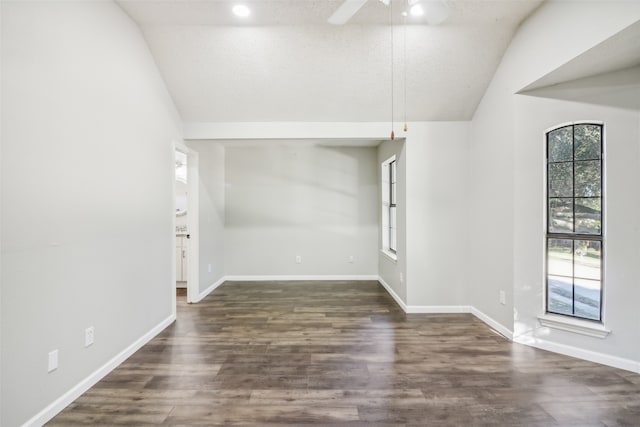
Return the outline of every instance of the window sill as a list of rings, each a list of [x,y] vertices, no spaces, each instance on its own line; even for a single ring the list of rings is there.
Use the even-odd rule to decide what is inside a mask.
[[[611,331],[607,329],[601,324],[569,318],[566,318],[562,316],[556,316],[548,314],[538,316],[538,320],[542,326],[566,331],[602,339],[606,338],[611,332]]]
[[[390,260],[394,263],[397,263],[397,254],[391,252],[383,249],[381,249],[380,252],[384,255]]]

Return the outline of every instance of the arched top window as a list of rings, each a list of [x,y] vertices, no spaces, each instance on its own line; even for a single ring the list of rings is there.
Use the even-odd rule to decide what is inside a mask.
[[[595,123],[577,123],[553,129],[546,134],[547,185],[546,210],[547,214],[546,247],[546,312],[597,321],[602,321],[603,244],[603,125]]]

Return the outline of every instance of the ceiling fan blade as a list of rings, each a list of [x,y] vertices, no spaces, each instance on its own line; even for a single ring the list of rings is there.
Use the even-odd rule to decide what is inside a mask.
[[[328,20],[328,22],[334,25],[343,25],[365,4],[368,0],[345,0],[342,4],[332,15]]]

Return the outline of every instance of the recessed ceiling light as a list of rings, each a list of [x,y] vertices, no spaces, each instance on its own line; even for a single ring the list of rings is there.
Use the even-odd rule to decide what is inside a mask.
[[[235,5],[232,10],[235,15],[239,17],[245,17],[249,16],[251,11],[250,10],[247,6],[239,4],[240,5]]]
[[[413,16],[423,16],[424,14],[424,10],[420,4],[415,4],[417,5],[412,6],[410,10],[410,14]]]

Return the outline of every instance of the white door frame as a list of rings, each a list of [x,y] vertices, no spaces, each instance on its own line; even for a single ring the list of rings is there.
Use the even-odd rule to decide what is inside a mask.
[[[199,301],[199,196],[199,162],[198,153],[186,146],[183,141],[174,141],[174,150],[179,151],[187,155],[187,186],[188,190],[187,201],[187,227],[189,236],[187,253],[188,257],[187,290],[187,303],[194,303]],[[175,270],[174,273],[172,294],[174,299],[176,294],[175,285]],[[174,225],[174,241],[173,247],[176,251],[175,238],[175,223]],[[175,301],[173,305],[175,307]]]

